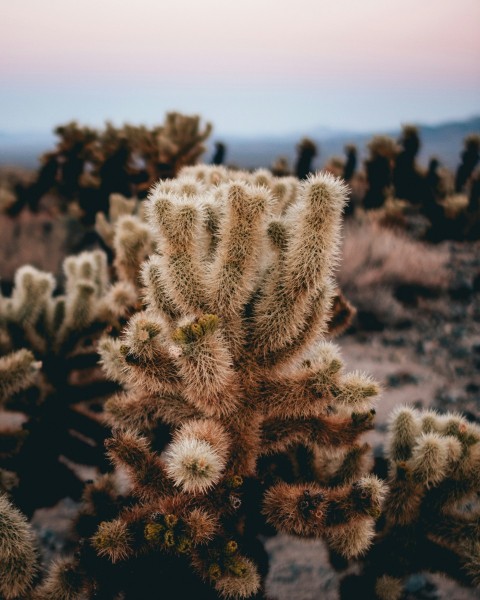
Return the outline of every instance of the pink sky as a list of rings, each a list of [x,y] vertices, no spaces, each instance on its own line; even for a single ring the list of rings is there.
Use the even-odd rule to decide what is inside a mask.
[[[0,129],[5,122],[19,121],[19,114],[9,114],[18,104],[15,98],[25,94],[36,94],[41,106],[36,109],[32,100],[31,111],[38,111],[39,123],[45,120],[45,105],[51,102],[70,102],[68,92],[81,89],[90,98],[99,89],[112,101],[126,83],[145,91],[164,88],[169,102],[198,88],[205,96],[206,88],[215,86],[217,100],[226,90],[243,88],[248,96],[254,98],[255,86],[289,94],[288,106],[302,111],[301,96],[331,86],[351,98],[357,90],[361,96],[371,87],[373,104],[383,86],[401,90],[417,88],[426,107],[428,92],[433,100],[443,94],[444,112],[460,116],[480,112],[480,0],[296,0],[244,0],[236,4],[223,0],[135,0],[18,0],[3,4],[0,27]],[[74,103],[73,113],[82,115],[82,108]],[[299,92],[299,102],[294,102],[295,87]],[[59,104],[59,111],[63,115],[65,106]],[[61,92],[55,96],[53,87]],[[93,104],[90,111],[95,120]],[[119,111],[112,107],[114,117]]]

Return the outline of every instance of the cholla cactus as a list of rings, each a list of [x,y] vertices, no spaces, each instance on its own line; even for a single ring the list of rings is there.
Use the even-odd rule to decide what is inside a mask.
[[[370,545],[384,492],[380,480],[365,474],[365,447],[357,444],[358,437],[373,426],[372,400],[379,388],[370,378],[358,373],[344,373],[338,349],[323,340],[335,290],[332,273],[336,262],[345,189],[340,181],[325,173],[298,185],[294,201],[270,193],[271,174],[242,175],[246,179],[262,180],[263,188],[238,179],[222,184],[223,169],[203,168],[153,189],[149,202],[149,222],[157,237],[157,250],[143,266],[146,308],[131,319],[120,340],[105,338],[100,348],[106,372],[126,390],[108,401],[106,409],[115,434],[108,442],[109,457],[130,479],[130,492],[116,497],[110,479],[93,486],[81,527],[86,538],[74,574],[84,573],[83,593],[113,597],[121,590],[126,598],[147,598],[163,573],[162,587],[172,586],[181,596],[183,578],[175,565],[189,563],[194,573],[208,585],[200,597],[250,598],[262,596],[263,560],[256,535],[267,523],[284,532],[326,539],[328,544],[347,557],[361,555]],[[310,457],[302,469],[281,474],[280,462],[293,463],[300,449]],[[218,185],[209,188],[204,182],[218,173]]]
[[[159,179],[175,177],[183,166],[195,164],[206,149],[204,143],[212,131],[212,126],[209,122],[202,126],[200,117],[196,115],[192,116],[186,115],[176,112],[171,112],[166,115],[164,123],[150,129],[143,126],[126,125],[122,130],[130,142],[135,153],[144,160],[149,177],[150,185]]]
[[[177,112],[171,112],[166,115],[165,123],[158,131],[156,135],[156,140],[158,147],[158,154],[160,162],[166,162],[172,165],[173,171],[173,175],[176,175],[183,166],[195,164],[205,150],[203,143],[209,136],[212,130],[212,125],[207,122],[202,130],[201,120],[198,115],[192,116],[184,115]]]
[[[115,226],[119,219],[124,216],[132,216],[138,213],[139,207],[138,199],[132,198],[127,198],[119,194],[111,194],[109,198],[109,203],[108,220],[106,215],[101,212],[96,215],[95,229],[102,239],[105,244],[110,248],[114,247]]]
[[[365,209],[373,209],[381,207],[385,202],[391,190],[393,171],[393,162],[398,151],[398,147],[393,139],[387,136],[374,136],[368,145],[370,156],[365,164],[368,183],[368,189],[363,201]]]
[[[76,462],[102,464],[101,444],[105,436],[104,427],[89,406],[96,398],[111,392],[116,388],[104,378],[97,366],[98,358],[94,341],[107,328],[119,331],[130,308],[136,304],[138,296],[134,287],[126,282],[110,285],[105,254],[97,251],[67,258],[64,263],[65,291],[59,295],[55,293],[56,282],[50,274],[26,265],[17,271],[11,298],[0,298],[0,353],[5,355],[0,360],[0,395],[6,409],[23,413],[23,426],[19,429],[3,429],[0,433],[0,466],[16,474],[19,482],[11,491],[16,504],[28,515],[38,507],[50,504],[67,495],[80,495],[82,487],[77,477],[62,459],[63,455]],[[101,443],[96,449],[94,442]]]
[[[355,578],[345,589],[344,597],[376,597],[382,600],[397,600],[403,597],[403,580],[408,576],[421,571],[442,572],[468,585],[480,584],[480,505],[478,500],[480,488],[480,428],[456,414],[439,415],[433,411],[418,411],[402,407],[392,415],[387,451],[389,460],[389,493],[384,506],[384,522],[373,550],[367,557],[363,578],[359,581]]]
[[[476,134],[469,134],[464,140],[464,149],[461,155],[461,162],[457,169],[455,179],[455,192],[458,193],[462,192],[473,172],[480,160],[480,135]]]
[[[23,349],[0,358],[0,403],[4,402],[12,395],[31,386],[35,381],[42,364],[41,362],[36,360],[32,352],[28,350]]]
[[[0,492],[0,596],[6,600],[25,598],[32,586],[37,570],[37,558],[36,554],[34,536],[24,516],[10,503],[5,495]]]

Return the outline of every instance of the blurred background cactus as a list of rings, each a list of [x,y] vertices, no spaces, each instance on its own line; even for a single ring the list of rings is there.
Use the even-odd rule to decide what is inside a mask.
[[[144,197],[150,185],[160,178],[174,177],[183,166],[195,164],[206,149],[204,144],[213,129],[210,123],[202,124],[199,116],[189,116],[176,112],[171,112],[166,115],[164,124],[150,128],[128,124],[118,128],[108,121],[102,131],[81,125],[74,121],[55,128],[55,134],[59,139],[55,150],[45,153],[41,159],[41,166],[33,182],[27,185],[18,183],[12,191],[7,188],[3,191],[5,211],[14,216],[26,206],[35,211],[39,209],[40,201],[49,193],[54,196],[59,204],[59,209],[65,211],[73,201],[78,206],[85,222],[91,224],[96,212],[108,213],[108,197],[114,192],[130,198],[134,195]],[[16,198],[6,196],[7,192]]]
[[[53,276],[29,266],[22,267],[17,273],[11,296],[1,298],[0,313],[1,385],[3,401],[2,424],[0,435],[0,467],[15,473],[16,480],[10,492],[16,504],[29,516],[38,508],[54,504],[61,498],[68,496],[79,498],[83,488],[81,478],[72,463],[102,465],[104,428],[98,417],[102,398],[115,388],[105,380],[97,366],[96,338],[108,328],[114,332],[120,330],[124,319],[137,301],[136,289],[126,281],[110,285],[105,254],[98,251],[67,258],[64,263],[64,279],[61,292]]]

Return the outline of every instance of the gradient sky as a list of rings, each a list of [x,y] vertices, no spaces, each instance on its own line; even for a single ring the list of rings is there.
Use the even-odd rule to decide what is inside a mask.
[[[460,119],[480,113],[480,0],[244,0],[235,3],[219,0],[0,0],[0,131],[50,130],[54,125],[74,118],[96,126],[105,120],[153,123],[161,122],[166,109],[201,114],[213,122],[217,133],[252,134],[279,134],[322,126],[361,131],[393,128],[406,121],[434,123],[449,119]]]

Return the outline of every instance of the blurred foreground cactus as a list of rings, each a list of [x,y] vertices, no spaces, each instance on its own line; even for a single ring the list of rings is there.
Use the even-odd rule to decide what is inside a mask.
[[[86,489],[86,506],[77,526],[84,539],[75,559],[55,568],[43,586],[43,597],[61,597],[74,578],[77,592],[90,597],[147,599],[161,578],[163,591],[172,590],[181,597],[263,598],[267,559],[258,534],[273,529],[308,537],[323,537],[336,552],[350,558],[366,552],[372,540],[385,491],[381,481],[368,473],[367,445],[357,442],[360,435],[371,428],[375,411],[371,406],[379,387],[363,373],[344,373],[338,349],[324,340],[336,287],[333,280],[346,190],[341,181],[324,173],[295,186],[290,198],[291,182],[283,181],[283,194],[271,192],[271,175],[239,175],[232,182],[222,168],[187,169],[178,181],[159,183],[150,194],[147,217],[157,240],[157,250],[143,266],[145,309],[133,315],[120,339],[104,338],[101,344],[102,363],[109,376],[125,388],[106,403],[106,413],[115,433],[108,443],[108,452],[117,469],[117,476],[107,476]],[[129,480],[120,492],[117,479],[123,474]]]
[[[37,572],[37,557],[33,532],[23,515],[10,503],[5,494],[0,491],[0,597],[6,600],[25,598],[30,591]]]
[[[102,464],[102,443],[105,436],[105,429],[95,412],[100,406],[95,403],[116,388],[104,378],[97,366],[96,338],[107,329],[120,330],[125,317],[137,301],[137,293],[134,287],[125,281],[110,285],[105,254],[99,251],[66,258],[64,265],[65,280],[63,293],[58,294],[53,276],[28,265],[17,271],[11,296],[0,298],[0,403],[5,407],[1,415],[0,446],[0,467],[15,474],[17,480],[10,490],[16,505],[29,516],[39,507],[52,505],[65,496],[80,497],[83,486],[70,461],[82,464]]]
[[[478,586],[480,582],[480,428],[456,414],[439,415],[433,411],[418,411],[408,408],[401,408],[394,412],[391,419],[387,451],[389,462],[388,493],[375,545],[366,557],[362,576],[349,578],[344,582],[342,599],[365,597],[386,600],[400,600],[403,596],[403,586],[408,576],[425,571],[443,573],[465,585]]]

